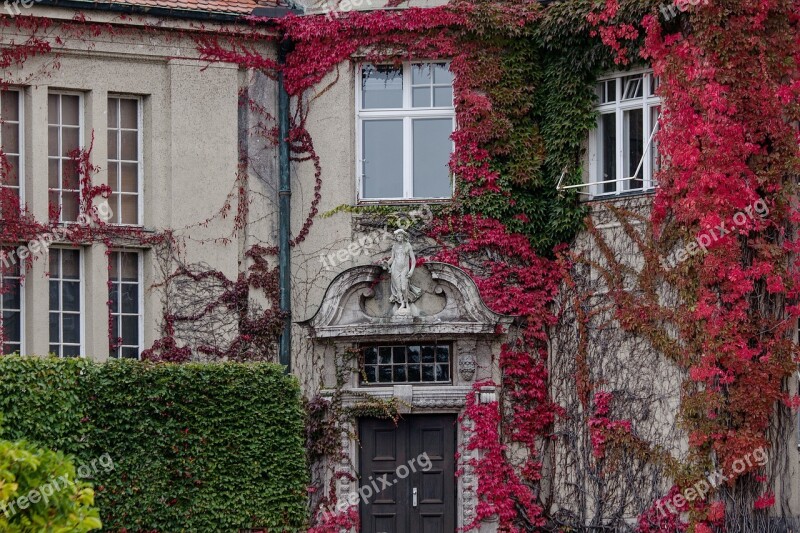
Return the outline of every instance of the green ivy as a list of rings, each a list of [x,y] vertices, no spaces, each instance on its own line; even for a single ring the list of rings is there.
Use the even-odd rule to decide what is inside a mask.
[[[99,471],[93,482],[104,526],[110,530],[217,531],[264,528],[273,531],[300,531],[304,524],[308,476],[303,445],[303,416],[298,383],[275,364],[150,364],[131,361],[115,361],[104,364],[75,360],[2,357],[0,361],[0,411],[5,415],[1,435],[9,440],[23,439],[76,456],[80,463],[109,453],[116,467],[112,472]]]

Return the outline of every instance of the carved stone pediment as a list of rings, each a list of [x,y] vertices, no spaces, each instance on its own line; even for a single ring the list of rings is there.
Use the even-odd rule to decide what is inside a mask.
[[[314,316],[300,324],[308,327],[312,338],[338,338],[371,336],[446,335],[460,334],[483,335],[494,334],[498,325],[508,325],[513,321],[513,317],[497,314],[490,310],[482,300],[474,281],[460,268],[441,262],[428,262],[416,269],[410,281],[421,290],[421,294],[411,305],[411,312],[407,315],[396,314],[391,298],[391,283],[389,274],[380,266],[372,265],[354,267],[339,274],[329,285],[320,307]]]

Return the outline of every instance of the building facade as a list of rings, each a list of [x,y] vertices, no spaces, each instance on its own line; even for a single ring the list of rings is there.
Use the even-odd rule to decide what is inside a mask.
[[[0,143],[5,159],[4,201],[17,201],[26,215],[44,224],[34,238],[4,243],[3,351],[34,355],[140,358],[147,350],[173,354],[186,347],[200,361],[260,351],[264,359],[275,360],[277,354],[250,338],[255,318],[277,310],[274,292],[249,290],[239,299],[240,282],[263,274],[260,290],[274,281],[277,258],[253,252],[278,246],[279,151],[267,117],[279,116],[277,81],[232,61],[207,61],[201,45],[247,27],[246,15],[282,16],[292,7],[253,1],[197,3],[163,0],[86,4],[42,1],[15,14],[57,21],[43,30],[49,40],[64,37],[58,49],[3,68],[0,98]],[[459,423],[474,384],[486,380],[501,382],[496,353],[517,321],[489,310],[471,278],[457,266],[431,261],[397,271],[411,251],[422,258],[432,245],[422,236],[436,209],[453,200],[454,183],[448,167],[455,132],[454,79],[447,59],[375,65],[355,57],[322,80],[305,124],[326,177],[319,192],[314,166],[297,160],[291,166],[291,229],[308,231],[291,249],[292,369],[308,397],[333,398],[352,411],[378,399],[400,412],[400,421],[380,419],[369,411],[341,429],[345,458],[331,458],[316,471],[324,487],[336,471],[338,500],[359,508],[362,531],[452,531],[473,522],[480,497],[464,446],[471,436],[470,423]],[[598,81],[598,124],[586,139],[584,194],[605,232],[620,228],[603,213],[608,202],[639,202],[646,211],[659,154],[652,141],[659,114],[656,79],[647,68],[609,74]],[[634,522],[639,502],[625,499],[643,488],[658,493],[660,473],[647,470],[626,485],[599,489],[576,455],[588,461],[592,445],[581,442],[544,458],[554,480],[544,486],[554,514],[566,513],[588,523],[609,489],[621,495],[618,511],[624,521]],[[664,383],[650,430],[680,454],[680,433],[670,415],[680,396],[674,369],[658,368]],[[613,331],[599,330],[616,340],[595,339],[600,352],[613,345],[614,357],[599,352],[598,359],[623,359],[636,351]],[[797,510],[797,445],[785,446],[793,480],[780,486]],[[278,43],[267,28],[251,43],[265,59],[278,61]],[[572,349],[568,320],[551,349],[551,360]],[[74,31],[76,8],[110,32]],[[28,31],[11,23],[3,27],[3,42],[23,42]],[[90,192],[77,163],[84,153],[95,167],[86,173],[103,194]],[[502,392],[488,386],[478,391],[477,402],[494,402]],[[591,255],[591,237],[582,233],[575,246]],[[307,11],[338,16],[325,1]],[[67,232],[67,228],[104,226],[114,230]],[[623,373],[607,378],[625,388],[629,378]],[[309,205],[321,214],[306,228]],[[383,491],[374,483],[385,476],[394,483]],[[574,401],[553,382],[554,396]],[[496,531],[496,523],[487,519],[480,531]],[[380,9],[367,0],[351,9]],[[374,212],[341,207],[377,207]]]

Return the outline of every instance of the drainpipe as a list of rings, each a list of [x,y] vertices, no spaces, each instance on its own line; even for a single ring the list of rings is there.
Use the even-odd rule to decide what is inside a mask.
[[[279,362],[286,367],[286,372],[291,373],[291,335],[292,331],[291,308],[291,261],[290,232],[291,198],[289,133],[290,115],[290,101],[284,82],[284,76],[281,70],[278,77],[279,92],[278,97],[279,155],[279,275],[280,295],[280,311],[285,314],[283,330],[280,338],[279,355]],[[291,48],[291,43],[285,40],[281,40],[279,51],[279,64],[283,65]]]

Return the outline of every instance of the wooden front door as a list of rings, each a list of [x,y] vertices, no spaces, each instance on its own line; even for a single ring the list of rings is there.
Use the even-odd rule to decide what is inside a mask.
[[[360,459],[361,529],[363,533],[451,533],[455,531],[455,479],[456,415],[410,415],[400,420],[397,426],[390,420],[365,418],[360,421],[361,454]]]

